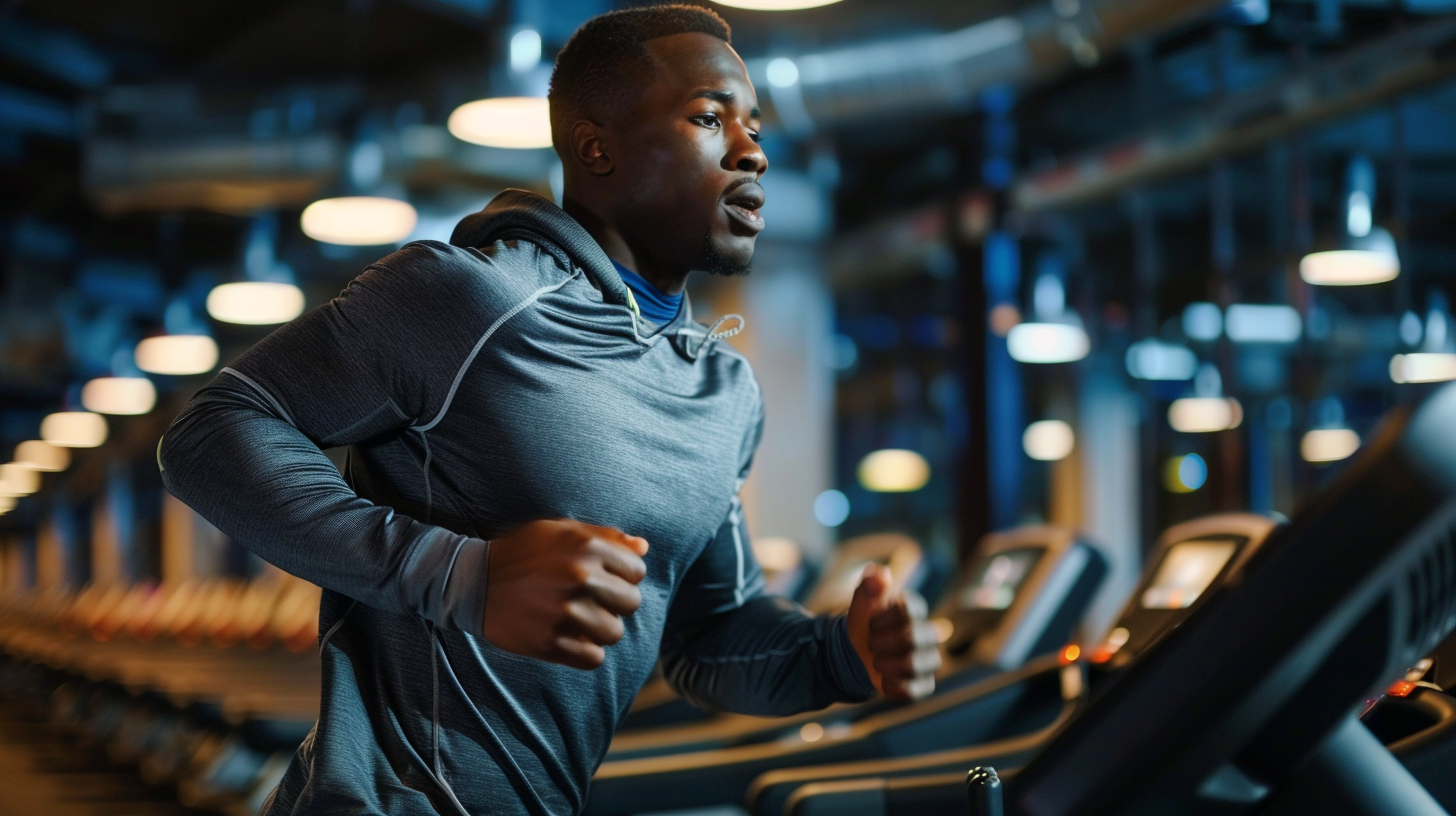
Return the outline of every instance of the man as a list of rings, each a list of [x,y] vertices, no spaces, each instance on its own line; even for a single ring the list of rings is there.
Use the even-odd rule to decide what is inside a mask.
[[[530,193],[507,191],[458,226],[450,244],[413,243],[368,268],[337,298],[269,336],[227,368],[178,417],[158,449],[167,487],[254,553],[325,588],[321,609],[323,692],[320,718],[264,812],[271,814],[564,814],[578,811],[617,725],[660,656],[667,676],[684,695],[705,707],[781,715],[884,693],[900,700],[929,693],[937,660],[932,633],[906,609],[883,571],[867,570],[847,616],[816,618],[765,594],[736,499],[761,430],[762,402],[747,361],[720,341],[730,333],[696,324],[682,293],[689,270],[746,273],[761,221],[763,157],[754,91],[722,20],[703,8],[664,6],[607,14],[586,23],[559,56],[551,92],[554,141],[565,166],[565,209]],[[349,446],[343,479],[319,448]]]

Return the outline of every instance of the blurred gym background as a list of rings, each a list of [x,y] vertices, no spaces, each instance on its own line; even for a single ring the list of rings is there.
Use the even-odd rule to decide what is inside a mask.
[[[732,343],[752,358],[767,400],[768,426],[745,497],[758,553],[779,591],[801,598],[842,541],[888,531],[919,544],[922,590],[929,595],[985,533],[1042,521],[1081,530],[1104,551],[1112,574],[1086,628],[1110,622],[1162,528],[1218,510],[1288,513],[1376,431],[1374,421],[1423,383],[1456,378],[1456,333],[1449,306],[1456,245],[1456,4],[1450,0],[947,0],[738,0],[709,4],[729,21],[765,109],[767,223],[751,277],[692,281],[699,314],[742,313],[749,329]],[[17,658],[0,663],[0,801],[6,814],[253,812],[290,752],[259,749],[301,740],[316,699],[316,590],[261,563],[163,491],[153,452],[167,423],[219,368],[278,325],[333,296],[369,262],[414,239],[447,239],[455,222],[510,186],[559,196],[560,168],[549,145],[544,96],[554,53],[585,18],[624,4],[601,0],[132,0],[2,0],[0,13],[0,451],[0,651]],[[60,672],[84,678],[91,660],[157,712],[193,708],[197,719],[164,727],[71,681],[42,709],[26,704]]]

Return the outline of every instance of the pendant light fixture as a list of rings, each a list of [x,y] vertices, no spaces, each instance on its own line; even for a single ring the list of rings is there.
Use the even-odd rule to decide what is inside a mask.
[[[871,491],[893,493],[918,491],[928,483],[930,476],[930,466],[922,455],[912,450],[888,448],[875,451],[867,455],[860,463],[857,469],[857,476],[862,486]]]
[[[87,411],[65,411],[51,414],[44,418],[41,425],[41,435],[43,440],[52,445],[70,448],[89,448],[99,446],[105,442],[108,436],[108,426],[103,416]]]
[[[1243,411],[1239,400],[1222,396],[1222,380],[1217,368],[1210,363],[1205,362],[1199,368],[1194,378],[1194,395],[1175,400],[1169,405],[1168,416],[1169,425],[1176,431],[1184,433],[1208,433],[1234,429],[1242,423]]]
[[[219,355],[217,344],[210,336],[198,334],[165,335],[146,338],[139,342],[134,352],[137,367],[149,373],[169,375],[188,375],[206,373],[216,366]]]
[[[1073,362],[1083,358],[1090,352],[1090,340],[1078,315],[1065,306],[1065,286],[1057,274],[1045,273],[1038,276],[1033,293],[1033,321],[1020,323],[1011,328],[1007,335],[1007,351],[1013,359],[1021,363],[1046,364]]]
[[[68,449],[49,444],[41,440],[29,440],[19,444],[14,453],[14,462],[33,470],[45,472],[57,472],[65,470],[69,466],[71,457]]]
[[[1075,434],[1070,425],[1064,421],[1052,419],[1034,422],[1027,426],[1023,434],[1023,449],[1030,458],[1041,461],[1058,461],[1069,456],[1075,445]]]
[[[300,226],[305,235],[322,243],[347,246],[373,246],[399,243],[412,234],[418,222],[417,210],[406,199],[402,188],[385,180],[386,154],[378,136],[379,127],[372,121],[362,127],[348,155],[343,182],[338,195],[313,202],[301,213]]]
[[[270,325],[288,322],[302,312],[305,305],[303,293],[294,282],[292,268],[276,258],[277,220],[271,215],[259,215],[251,221],[243,258],[244,281],[220,284],[207,295],[206,310],[215,319],[222,322],[249,325]]]
[[[1329,397],[1318,401],[1311,406],[1313,417],[1313,427],[1305,433],[1301,440],[1300,449],[1301,457],[1307,462],[1319,464],[1343,460],[1354,454],[1361,445],[1360,436],[1353,430],[1346,426],[1343,406],[1337,398]]]
[[[15,498],[31,495],[39,490],[41,482],[40,473],[17,463],[11,463],[0,466],[0,496]]]
[[[543,42],[534,20],[520,20],[509,38],[506,81],[498,84],[506,93],[465,103],[454,110],[448,118],[447,128],[456,138],[475,145],[511,149],[541,149],[553,146],[546,92],[550,74],[549,66],[543,66]]]
[[[308,237],[323,243],[352,246],[362,246],[392,244],[403,240],[412,233],[418,221],[417,211],[409,202],[380,196],[345,196],[314,201],[301,214],[301,229]]]
[[[714,0],[719,5],[740,9],[760,11],[787,11],[821,7],[834,4],[842,0]]]
[[[1393,382],[1401,384],[1429,383],[1456,380],[1456,330],[1443,293],[1435,290],[1430,297],[1430,304],[1423,327],[1419,327],[1411,334],[1419,336],[1420,345],[1415,352],[1394,355],[1389,365],[1390,376]]]
[[[150,412],[156,404],[156,389],[150,380],[143,376],[115,376],[96,378],[88,381],[82,389],[81,396],[82,405],[89,411],[101,414],[122,415],[141,415]]]
[[[1308,283],[1314,285],[1339,286],[1366,285],[1394,280],[1400,274],[1400,263],[1394,237],[1385,229],[1374,224],[1373,203],[1375,196],[1375,174],[1373,165],[1367,157],[1359,156],[1351,160],[1348,170],[1342,236],[1338,243],[1324,247],[1305,256],[1300,263],[1300,275]]]

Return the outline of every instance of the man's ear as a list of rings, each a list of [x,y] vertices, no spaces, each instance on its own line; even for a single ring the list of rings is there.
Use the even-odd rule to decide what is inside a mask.
[[[588,120],[579,120],[570,129],[570,156],[590,174],[601,176],[610,174],[614,168],[614,161],[608,152],[601,126]]]

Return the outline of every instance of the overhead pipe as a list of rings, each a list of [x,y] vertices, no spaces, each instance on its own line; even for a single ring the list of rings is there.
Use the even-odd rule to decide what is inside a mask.
[[[881,116],[968,108],[981,90],[997,84],[1044,80],[1077,65],[1090,66],[1134,37],[1172,28],[1224,5],[1226,0],[1056,0],[946,34],[911,37],[777,59],[756,59],[749,62],[750,75],[758,87],[767,89],[773,108],[788,129],[802,131]]]
[[[1225,0],[1057,0],[946,34],[906,38],[802,55],[769,70],[775,60],[750,60],[750,72],[788,130],[804,132],[863,119],[970,107],[981,90],[997,84],[1043,80],[1077,64],[1091,65],[1132,38],[1176,26],[1224,4]],[[154,102],[148,89],[117,89],[107,96],[135,107],[124,112],[146,121],[149,138],[94,135],[86,142],[84,179],[87,192],[104,212],[195,207],[238,213],[308,203],[342,172],[349,150],[339,137],[318,132],[260,138],[228,134],[163,137],[170,127],[196,127],[192,108],[168,97]],[[526,162],[518,155],[497,158],[490,149],[453,144],[439,127],[418,125],[380,136],[391,156],[391,177],[420,175],[423,182],[448,177],[484,180],[507,178],[524,170],[545,172],[550,161]],[[147,108],[162,103],[165,115],[151,116]]]
[[[182,142],[156,141],[137,142],[103,137],[94,138],[86,145],[83,176],[85,189],[100,210],[115,213],[138,210],[162,210],[197,207],[218,212],[244,214],[264,209],[305,204],[338,174],[346,150],[337,138],[326,133],[257,140],[244,135],[206,137]]]
[[[1019,210],[1032,211],[1087,204],[1139,183],[1202,166],[1217,158],[1256,147],[1302,128],[1329,121],[1456,75],[1456,19],[1442,19],[1380,39],[1343,54],[1323,60],[1246,92],[1237,93],[1193,113],[1179,122],[1148,131],[1026,177],[1015,186],[1012,199]]]

